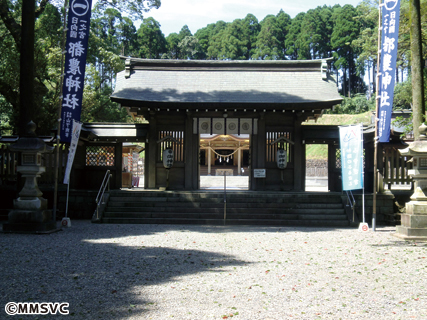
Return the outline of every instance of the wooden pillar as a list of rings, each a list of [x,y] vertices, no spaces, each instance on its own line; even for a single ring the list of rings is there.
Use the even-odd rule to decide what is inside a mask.
[[[117,143],[115,146],[115,160],[116,158],[115,165],[115,177],[114,181],[110,185],[111,188],[118,189],[122,187],[122,149],[123,151],[122,143]]]
[[[306,157],[306,146],[305,141],[302,145],[302,191],[305,191],[306,189],[306,164],[307,166]]]
[[[208,176],[212,175],[211,174],[211,151],[210,144],[209,142],[208,155],[207,154],[208,162]]]
[[[197,134],[193,134],[193,119],[191,113],[187,113],[185,125],[184,144],[185,153],[184,151],[185,173],[185,181],[184,186],[186,190],[197,190],[199,185],[198,178],[199,167],[198,162],[199,141],[198,140]]]
[[[155,112],[151,111],[150,114],[148,138],[148,148],[146,148],[146,165],[145,167],[146,185],[148,189],[156,189],[156,173],[157,151],[157,142],[158,138],[157,127],[157,122]],[[148,150],[148,155],[147,153]]]
[[[332,191],[336,191],[335,185],[336,183],[335,178],[336,178],[335,174],[336,154],[336,149],[334,145],[335,144],[329,143],[328,146],[328,190],[334,192]]]
[[[238,175],[241,176],[241,157],[242,159],[241,154],[242,150],[240,148],[240,141],[239,143],[239,148],[237,152],[238,154]]]
[[[302,145],[302,132],[300,116],[296,115],[295,119],[294,134],[294,173],[294,191],[304,191],[303,186],[303,181],[306,178],[302,176],[304,172],[303,167],[305,159],[305,155],[303,155],[304,149]]]
[[[266,168],[266,122],[265,117],[263,112],[258,121],[257,135],[255,140],[257,152],[253,154],[253,158],[256,159],[256,166],[251,167],[253,176],[253,169],[262,169]],[[253,180],[255,186],[255,190],[261,191],[265,189],[265,184],[266,178],[258,178]]]

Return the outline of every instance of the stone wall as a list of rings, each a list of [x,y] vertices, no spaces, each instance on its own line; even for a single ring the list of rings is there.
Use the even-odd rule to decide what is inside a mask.
[[[377,194],[377,198],[376,200],[377,204],[376,221],[376,225],[396,225],[391,222],[389,217],[395,215],[396,210],[394,202],[395,198],[393,194],[389,193],[385,193],[381,194]],[[372,222],[373,210],[373,195],[368,193],[365,197],[365,220],[370,226]],[[360,222],[364,221],[363,220],[363,205],[362,198],[363,198],[361,194],[354,195],[354,196],[356,203],[356,213]]]
[[[70,190],[68,208],[68,217],[72,219],[91,219],[96,207],[95,201],[98,191],[82,190]],[[0,191],[4,200],[0,201],[0,221],[7,221],[8,212],[13,208],[13,200],[19,197],[19,196],[15,188],[0,188]],[[61,188],[58,192],[57,219],[60,220],[65,216],[67,192],[65,188]],[[48,199],[48,208],[52,210],[53,204],[54,192],[52,188],[46,189],[40,188],[43,193],[43,198]]]
[[[307,159],[306,162],[306,176],[309,177],[327,177],[328,175],[328,160],[326,159]]]

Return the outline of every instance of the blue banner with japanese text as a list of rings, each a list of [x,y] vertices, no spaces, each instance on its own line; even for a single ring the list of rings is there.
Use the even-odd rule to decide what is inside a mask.
[[[340,126],[339,128],[340,144],[341,158],[342,178],[343,190],[348,190],[363,189],[363,136],[362,125],[354,125],[352,126]]]
[[[389,142],[390,134],[390,129],[394,92],[396,73],[396,63],[398,43],[400,9],[400,0],[385,0],[382,6],[382,28],[381,51],[379,78],[379,87],[377,90],[380,98],[378,116],[379,120],[378,127],[378,134],[379,142]]]
[[[61,134],[60,139],[64,142],[71,142],[73,120],[80,121],[81,110],[82,106],[86,62],[90,23],[92,0],[71,0],[69,8],[65,59],[63,85],[63,93],[61,115]]]

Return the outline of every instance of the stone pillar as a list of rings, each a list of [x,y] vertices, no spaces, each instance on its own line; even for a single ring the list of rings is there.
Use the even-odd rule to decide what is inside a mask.
[[[425,134],[427,130],[427,126],[423,124],[419,129],[420,135],[420,139],[409,144],[408,148],[401,150],[399,150],[402,156],[412,156],[413,169],[408,172],[414,181],[414,194],[410,197],[411,201],[406,204],[406,213],[401,215],[401,225],[396,227],[396,231],[395,236],[405,240],[427,241],[427,138]]]
[[[3,232],[45,233],[57,231],[56,222],[53,220],[52,211],[47,209],[47,200],[42,197],[42,193],[38,187],[37,179],[41,174],[45,172],[45,167],[41,167],[41,153],[53,152],[53,147],[47,146],[44,141],[38,138],[35,133],[36,125],[31,121],[27,126],[27,134],[19,139],[17,143],[11,146],[10,149],[21,154],[21,165],[17,166],[17,171],[25,180],[24,187],[20,190],[18,199],[14,199],[14,209],[9,212],[8,217],[8,222],[3,225]]]

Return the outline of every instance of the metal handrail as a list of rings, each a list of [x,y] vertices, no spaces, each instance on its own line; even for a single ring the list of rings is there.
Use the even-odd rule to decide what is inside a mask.
[[[356,203],[355,199],[351,190],[347,191],[346,189],[346,193],[348,202],[349,203],[353,213],[353,223],[355,220],[355,207]]]
[[[351,191],[351,190],[347,191],[346,191],[348,202],[350,205],[352,209],[354,207],[356,202],[354,197]]]
[[[97,205],[96,210],[96,218],[99,219],[98,214],[98,210],[101,203],[104,198],[105,191],[108,187],[108,191],[110,190],[109,186],[109,182],[112,175],[110,172],[110,170],[107,170],[102,183],[95,201]]]

